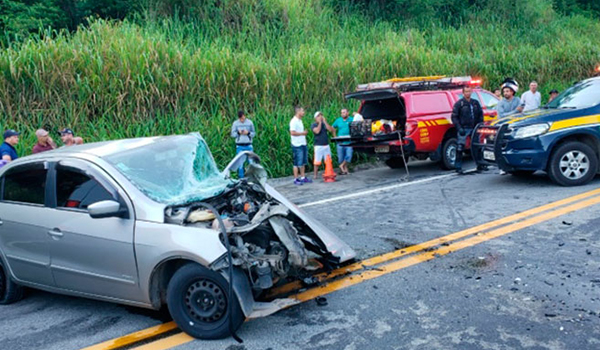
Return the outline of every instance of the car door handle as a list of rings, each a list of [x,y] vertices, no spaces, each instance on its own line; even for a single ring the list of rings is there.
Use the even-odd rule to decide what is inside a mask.
[[[55,229],[48,231],[48,234],[52,237],[58,239],[63,237],[63,233],[58,229]]]

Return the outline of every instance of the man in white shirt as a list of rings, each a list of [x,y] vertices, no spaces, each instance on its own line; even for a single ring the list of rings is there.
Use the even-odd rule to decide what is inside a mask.
[[[524,93],[521,97],[521,101],[523,109],[523,112],[534,110],[540,107],[541,103],[541,95],[539,91],[537,91],[538,86],[537,82],[533,81],[529,84],[530,90]]]
[[[305,176],[305,167],[308,160],[308,156],[306,136],[308,132],[305,131],[302,119],[305,113],[304,108],[298,106],[294,108],[295,114],[289,125],[290,127],[291,141],[293,153],[293,161],[294,185],[302,185],[305,183],[310,183],[313,181]]]

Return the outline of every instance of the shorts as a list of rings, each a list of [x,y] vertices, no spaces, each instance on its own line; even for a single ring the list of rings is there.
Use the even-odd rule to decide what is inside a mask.
[[[325,145],[319,146],[321,145],[318,145],[314,146],[314,160],[313,164],[317,166],[321,165],[323,160],[327,158],[325,157],[327,156],[331,157],[331,150],[329,145]]]
[[[293,166],[296,167],[301,167],[306,165],[308,161],[307,148],[306,144],[302,146],[292,146],[293,156]]]
[[[353,150],[352,147],[340,145],[339,144],[337,145],[338,161],[340,164],[344,162],[351,163],[352,158],[353,154]]]

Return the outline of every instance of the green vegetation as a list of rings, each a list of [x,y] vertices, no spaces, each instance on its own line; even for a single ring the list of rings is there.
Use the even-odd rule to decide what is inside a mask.
[[[258,130],[255,149],[262,157],[271,176],[289,175],[291,160],[288,127],[295,103],[307,107],[306,125],[310,122],[314,111],[319,109],[332,121],[343,105],[354,109],[358,105],[344,101],[342,95],[360,83],[396,77],[440,74],[481,76],[488,88],[495,87],[507,76],[515,77],[525,87],[529,80],[537,79],[544,93],[553,88],[564,89],[574,81],[589,76],[600,59],[596,36],[600,29],[595,3],[582,1],[522,1],[509,0],[483,1],[426,0],[419,11],[406,1],[260,0],[238,0],[204,1],[199,6],[193,0],[132,2],[127,15],[84,10],[95,15],[94,19],[67,20],[81,24],[77,30],[56,20],[41,22],[42,30],[34,30],[31,25],[22,25],[18,36],[8,24],[6,8],[0,7],[0,24],[4,29],[4,48],[0,50],[0,129],[15,128],[25,132],[18,151],[27,154],[34,143],[34,129],[49,124],[53,131],[68,125],[88,141],[200,131],[209,144],[218,162],[223,166],[235,151],[228,132],[239,108],[249,110]],[[62,1],[35,1],[30,3],[58,3]],[[418,16],[420,12],[433,14],[429,17]],[[124,21],[103,19],[125,17]],[[70,1],[81,5],[87,1]]]

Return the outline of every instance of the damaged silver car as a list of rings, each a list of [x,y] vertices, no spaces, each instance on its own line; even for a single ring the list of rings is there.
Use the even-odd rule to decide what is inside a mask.
[[[23,286],[61,293],[156,309],[166,305],[178,326],[192,336],[204,339],[222,338],[235,333],[245,319],[269,314],[289,304],[282,302],[258,302],[260,296],[276,285],[336,266],[355,257],[354,251],[320,223],[311,218],[266,183],[266,174],[255,154],[246,152],[238,155],[223,172],[219,171],[206,144],[199,134],[121,140],[65,148],[19,159],[0,169],[0,305],[21,299]],[[235,169],[249,159],[246,179],[229,179],[230,169]]]

